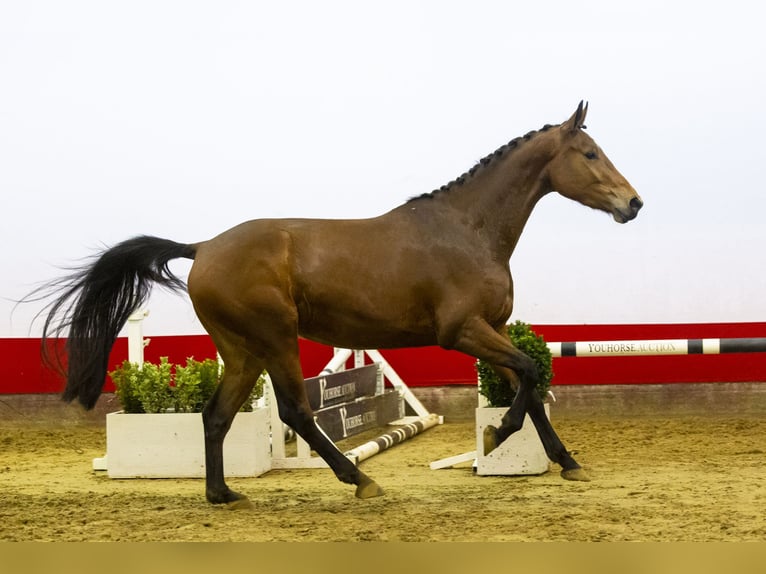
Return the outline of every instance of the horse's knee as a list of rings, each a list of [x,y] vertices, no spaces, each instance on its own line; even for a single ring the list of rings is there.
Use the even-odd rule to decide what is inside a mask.
[[[527,389],[531,390],[536,388],[540,380],[540,376],[538,367],[534,360],[524,355],[520,365],[516,370],[520,385]]]

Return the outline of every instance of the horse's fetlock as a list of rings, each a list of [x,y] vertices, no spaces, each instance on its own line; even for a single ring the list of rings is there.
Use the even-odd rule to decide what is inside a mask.
[[[240,500],[246,500],[247,497],[229,489],[227,486],[223,489],[206,489],[206,499],[212,504],[228,504]]]
[[[348,484],[359,484],[360,479],[359,478],[359,472],[354,473],[346,472],[341,472],[336,474],[336,477],[342,482]]]
[[[519,431],[523,427],[525,416],[525,412],[517,413],[513,413],[509,410],[503,417],[501,426],[497,430],[499,442],[501,442],[511,435]]]

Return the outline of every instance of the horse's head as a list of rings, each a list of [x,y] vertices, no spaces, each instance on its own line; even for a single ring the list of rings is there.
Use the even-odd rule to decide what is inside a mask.
[[[569,119],[558,127],[560,138],[559,148],[553,160],[549,163],[548,176],[553,190],[568,198],[575,200],[587,206],[610,213],[616,222],[625,223],[635,218],[643,205],[641,198],[630,184],[615,167],[593,139],[584,132],[584,122],[587,112],[587,104],[580,103],[576,111]]]

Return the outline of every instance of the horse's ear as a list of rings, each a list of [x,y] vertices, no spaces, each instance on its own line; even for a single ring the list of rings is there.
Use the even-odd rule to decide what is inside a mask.
[[[585,128],[584,123],[588,109],[588,103],[581,100],[576,111],[562,127],[563,127],[569,131],[574,131]]]

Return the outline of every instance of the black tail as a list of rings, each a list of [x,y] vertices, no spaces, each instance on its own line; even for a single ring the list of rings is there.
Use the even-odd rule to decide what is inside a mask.
[[[72,274],[55,281],[37,291],[56,292],[58,297],[46,307],[48,314],[44,323],[42,343],[44,362],[65,373],[67,381],[63,396],[66,401],[77,399],[87,409],[93,408],[105,383],[109,354],[120,331],[132,313],[139,309],[147,300],[154,283],[174,291],[186,291],[186,284],[169,270],[168,261],[178,258],[194,259],[197,247],[150,236],[139,236],[123,242],[99,254],[93,263],[74,269]],[[66,368],[58,356],[54,359],[48,354],[46,341],[50,338],[62,336],[68,329],[66,351],[67,357]]]

